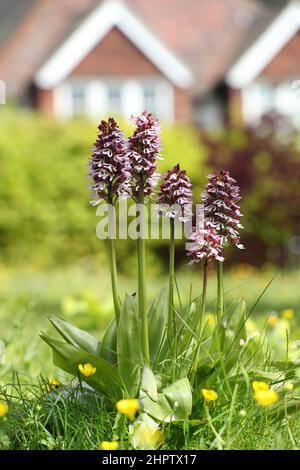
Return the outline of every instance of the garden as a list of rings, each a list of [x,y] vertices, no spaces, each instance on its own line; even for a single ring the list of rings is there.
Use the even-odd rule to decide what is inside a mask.
[[[0,157],[1,187],[0,250],[0,448],[4,450],[182,450],[260,450],[300,449],[300,405],[299,245],[300,154],[297,134],[276,119],[269,117],[259,129],[233,127],[213,134],[178,125],[168,128],[146,111],[129,123],[111,118],[100,123],[98,130],[83,119],[62,123],[11,108],[1,114]],[[124,207],[129,218],[121,225]]]

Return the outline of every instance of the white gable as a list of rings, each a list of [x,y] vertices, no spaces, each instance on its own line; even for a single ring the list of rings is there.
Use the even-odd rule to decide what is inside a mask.
[[[43,89],[47,89],[55,87],[65,79],[109,32],[113,27],[117,27],[161,72],[166,77],[175,85],[182,88],[186,88],[190,87],[193,81],[193,75],[189,68],[165,46],[125,4],[122,0],[105,0],[78,28],[61,46],[38,72],[35,78],[35,82],[37,86]]]
[[[232,88],[241,89],[246,87],[252,83],[256,78],[276,56],[282,49],[294,36],[300,29],[300,2],[293,2],[282,11],[277,18],[273,21],[269,27],[234,65],[229,71],[226,77],[226,81]]]

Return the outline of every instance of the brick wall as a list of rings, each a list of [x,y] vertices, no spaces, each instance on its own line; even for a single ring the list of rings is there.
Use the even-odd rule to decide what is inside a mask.
[[[161,76],[160,72],[117,28],[113,28],[107,35],[79,65],[72,73],[72,76],[114,75],[119,76],[150,75],[156,75]]]
[[[51,116],[52,114],[53,116],[55,112],[54,105],[54,94],[53,90],[43,90],[37,89],[36,92],[36,106],[39,111],[43,114]]]
[[[270,79],[274,82],[279,82],[287,79],[300,78],[300,32],[297,33],[280,52],[270,63],[261,74],[262,77],[266,77]]]
[[[189,91],[177,88],[175,88],[174,93],[175,116],[175,121],[183,123],[189,123],[191,122],[192,114],[192,98],[189,92]]]

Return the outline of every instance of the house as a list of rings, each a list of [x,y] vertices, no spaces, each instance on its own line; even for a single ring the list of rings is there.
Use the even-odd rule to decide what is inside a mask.
[[[7,99],[62,119],[85,115],[95,120],[110,113],[127,117],[144,109],[149,109],[166,122],[191,122],[206,127],[219,127],[229,121],[257,122],[268,111],[275,110],[289,117],[300,126],[300,99],[292,85],[300,76],[300,2],[294,1],[281,10],[267,8],[258,0],[130,0],[23,0],[19,2],[0,0],[0,79],[6,83]]]

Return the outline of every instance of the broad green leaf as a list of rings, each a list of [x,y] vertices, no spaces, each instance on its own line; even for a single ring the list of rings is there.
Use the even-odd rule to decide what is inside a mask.
[[[140,382],[141,356],[139,322],[136,303],[133,297],[126,295],[125,300],[121,308],[120,317],[117,334],[117,344],[118,366],[119,373],[127,391],[129,396],[136,396]]]
[[[174,416],[176,420],[184,420],[188,418],[192,411],[192,392],[190,383],[188,378],[184,378],[177,381],[164,389],[163,393],[169,402],[172,407],[174,411]]]
[[[150,355],[151,361],[156,362],[157,356],[159,353],[165,332],[168,318],[168,286],[163,287],[158,295],[152,304],[150,308],[148,316],[149,332],[149,341]]]
[[[141,383],[141,390],[147,394],[153,401],[157,400],[157,385],[155,377],[152,371],[152,370],[147,367],[142,368]]]
[[[68,343],[83,350],[94,354],[99,355],[100,349],[100,342],[95,338],[87,332],[80,329],[68,322],[59,318],[50,315],[49,319],[52,324],[64,339]]]
[[[192,393],[189,379],[185,378],[179,380],[167,387],[160,393],[159,393],[156,402],[149,397],[145,397],[142,401],[144,411],[154,418],[166,422],[182,420],[186,420],[191,413],[192,409]]]
[[[174,416],[173,411],[167,399],[163,393],[159,393],[156,401],[152,400],[151,398],[147,396],[141,400],[144,412],[145,412],[151,416],[155,419],[162,422],[169,422],[174,420]]]
[[[240,299],[233,304],[224,314],[216,326],[213,335],[212,347],[211,352],[222,352],[226,361],[226,370],[230,370],[236,362],[241,350],[240,345],[240,341],[242,338],[246,342],[246,329],[245,325],[246,305],[244,300]]]
[[[113,366],[108,362],[100,357],[82,350],[81,350],[70,344],[58,341],[44,334],[40,334],[41,338],[48,344],[49,344],[53,351],[53,360],[55,365],[65,371],[77,377],[80,377],[82,381],[86,382],[92,387],[105,394],[108,399],[114,403],[123,396],[122,386],[117,368]],[[89,363],[96,367],[96,372],[93,376],[85,377],[80,374],[78,367],[79,364],[85,364]]]
[[[110,322],[104,334],[101,344],[101,348],[100,353],[101,357],[102,357],[108,361],[113,364],[117,364],[117,327],[115,318],[113,318]]]

